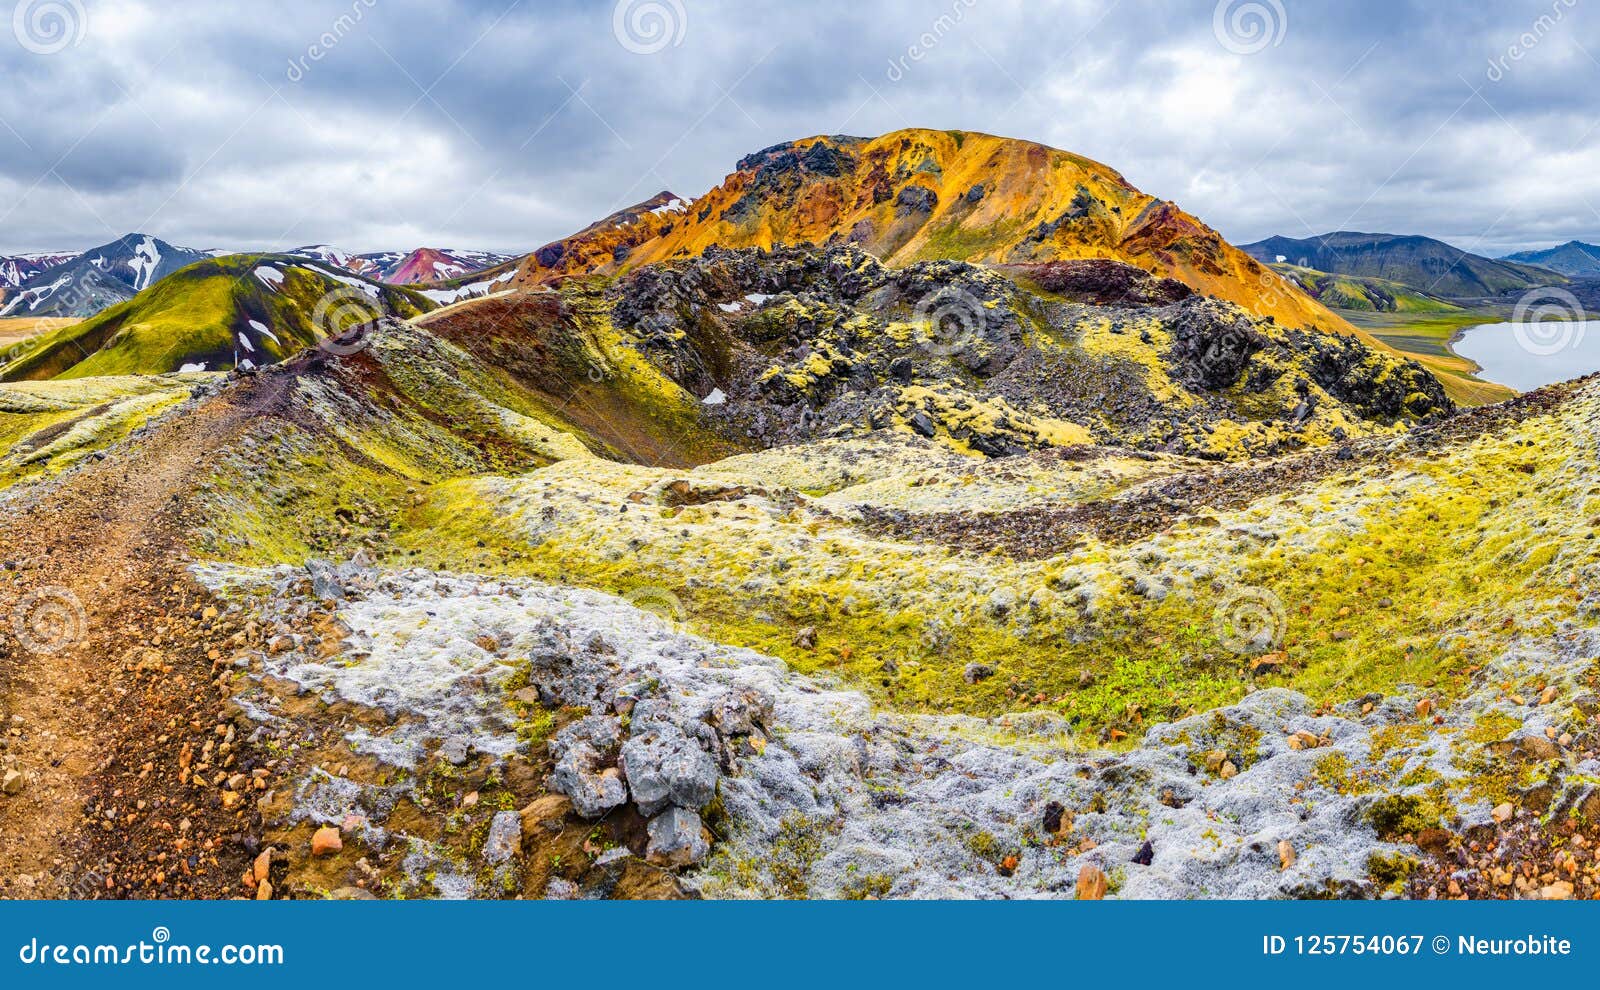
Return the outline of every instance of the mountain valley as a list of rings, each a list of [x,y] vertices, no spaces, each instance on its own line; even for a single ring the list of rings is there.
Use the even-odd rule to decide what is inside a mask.
[[[148,267],[85,263],[70,274],[115,301],[77,321],[19,324],[0,345],[0,633],[0,710],[10,721],[0,891],[8,896],[1018,898],[1505,897],[1600,894],[1600,671],[1595,668],[1600,379],[1584,378],[1517,396],[1476,381],[1442,341],[1517,288],[1570,284],[1554,271],[1365,234],[1234,247],[1203,222],[1092,160],[1041,145],[970,132],[911,129],[872,138],[814,136],[757,151],[699,199],[665,192],[521,257],[442,251],[357,256],[325,247],[189,258],[160,241]]]

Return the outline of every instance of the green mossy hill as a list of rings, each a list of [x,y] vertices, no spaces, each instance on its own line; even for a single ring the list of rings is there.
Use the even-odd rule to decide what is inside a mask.
[[[1438,381],[1422,367],[1348,336],[1293,330],[1219,300],[1204,298],[1125,264],[1101,260],[991,269],[955,261],[922,262],[892,269],[854,246],[825,249],[709,250],[697,259],[659,263],[622,277],[607,288],[613,323],[628,344],[684,389],[715,404],[715,416],[769,446],[893,428],[935,439],[960,452],[997,456],[1094,441],[1232,460],[1386,432],[1453,408]]]
[[[32,380],[231,369],[237,364],[266,365],[384,314],[410,318],[434,307],[435,303],[415,290],[373,282],[302,259],[275,255],[233,255],[199,262],[168,276],[128,301],[109,308],[88,320],[53,330],[30,340],[18,357],[0,369],[0,381]]]
[[[1274,264],[1269,267],[1283,275],[1316,299],[1332,309],[1344,311],[1393,313],[1450,313],[1460,311],[1460,307],[1446,300],[1398,282],[1380,278],[1325,273],[1313,269],[1287,264]]]

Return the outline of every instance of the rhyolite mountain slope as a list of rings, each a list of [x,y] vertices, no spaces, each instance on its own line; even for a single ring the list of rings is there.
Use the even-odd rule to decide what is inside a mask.
[[[1565,283],[1566,277],[1545,268],[1482,257],[1425,236],[1337,231],[1315,237],[1300,239],[1277,236],[1242,246],[1242,250],[1265,263],[1284,263],[1333,274],[1377,278],[1399,283],[1423,294],[1451,298],[1484,298],[1538,286]]]
[[[383,270],[382,281],[398,284],[422,284],[453,280],[499,266],[512,260],[514,256],[489,252],[452,249],[418,248]]]
[[[1552,248],[1519,252],[1505,256],[1502,260],[1518,263],[1536,265],[1568,276],[1589,278],[1600,276],[1600,246],[1575,240]]]
[[[895,266],[940,258],[990,264],[1083,259],[1120,260],[1293,326],[1350,332],[1349,325],[1222,239],[1215,231],[1171,203],[1138,191],[1113,169],[1083,157],[1030,142],[971,132],[909,129],[873,138],[818,136],[777,145],[743,158],[721,185],[689,203],[667,193],[529,256],[520,279],[526,285],[580,272],[613,272],[705,251],[708,247],[769,247],[781,244],[854,244]]]
[[[315,245],[292,249],[288,254],[318,260],[358,275],[393,284],[424,284],[454,280],[514,260],[515,256],[482,251],[451,249],[418,248],[409,252],[389,251],[354,254],[326,245]]]
[[[10,296],[0,312],[3,317],[87,317],[135,295],[176,270],[213,256],[210,252],[174,246],[149,235],[132,233],[90,250],[30,276]]]
[[[0,381],[217,370],[267,365],[357,325],[386,315],[413,316],[434,307],[430,300],[411,291],[375,282],[290,255],[241,255],[208,258],[160,280],[131,299],[108,308],[86,320],[39,334],[21,344],[14,359],[0,367]]]

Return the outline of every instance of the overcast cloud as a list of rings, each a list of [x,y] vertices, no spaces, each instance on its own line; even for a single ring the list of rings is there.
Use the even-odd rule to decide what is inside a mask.
[[[499,0],[344,0],[260,3],[20,0],[0,36],[0,251],[84,248],[136,230],[199,248],[281,248],[320,241],[359,251],[424,245],[526,251],[663,189],[694,197],[719,182],[743,153],[811,133],[875,134],[905,126],[972,129],[1036,140],[1105,161],[1146,192],[1176,201],[1240,243],[1277,233],[1303,237],[1337,228],[1425,233],[1489,254],[1580,238],[1600,242],[1600,14],[1588,0],[1483,3],[1225,0],[1219,24],[1215,2],[930,0],[811,0],[806,3],[638,0],[572,3]]]

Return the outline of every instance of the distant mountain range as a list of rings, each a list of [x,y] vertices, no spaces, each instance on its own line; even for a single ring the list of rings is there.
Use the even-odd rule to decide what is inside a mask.
[[[1505,256],[1503,260],[1511,262],[1538,265],[1571,277],[1600,277],[1600,246],[1574,240],[1553,248],[1520,252]]]
[[[28,276],[9,294],[0,316],[82,318],[129,299],[158,280],[190,264],[213,256],[211,252],[178,247],[151,236],[134,232]]]
[[[132,233],[82,253],[37,253],[0,257],[0,317],[46,317],[84,319],[127,300],[160,279],[197,262],[231,253],[180,247],[147,234]],[[392,284],[421,284],[447,282],[512,261],[515,256],[468,250],[421,248],[408,252],[347,253],[325,245],[297,248],[285,254],[318,261],[363,277]]]
[[[1451,298],[1480,298],[1566,281],[1564,276],[1546,268],[1472,254],[1441,241],[1423,236],[1339,231],[1312,238],[1299,239],[1277,236],[1242,246],[1242,250],[1266,264],[1283,263],[1326,273],[1381,279],[1413,289],[1423,294]]]
[[[285,254],[227,254],[187,266],[143,292],[83,321],[51,329],[26,342],[10,363],[0,365],[0,381],[213,370],[268,365],[319,341],[385,315],[413,317],[436,305],[417,291],[351,275],[334,265]]]
[[[0,257],[0,291],[18,288],[29,278],[47,269],[66,262],[76,257],[76,253],[66,252],[44,252]]]
[[[356,274],[393,284],[424,284],[452,280],[511,261],[518,256],[480,251],[453,249],[418,248],[410,252],[378,252],[353,255],[324,244],[291,249],[288,254],[326,262]]]

